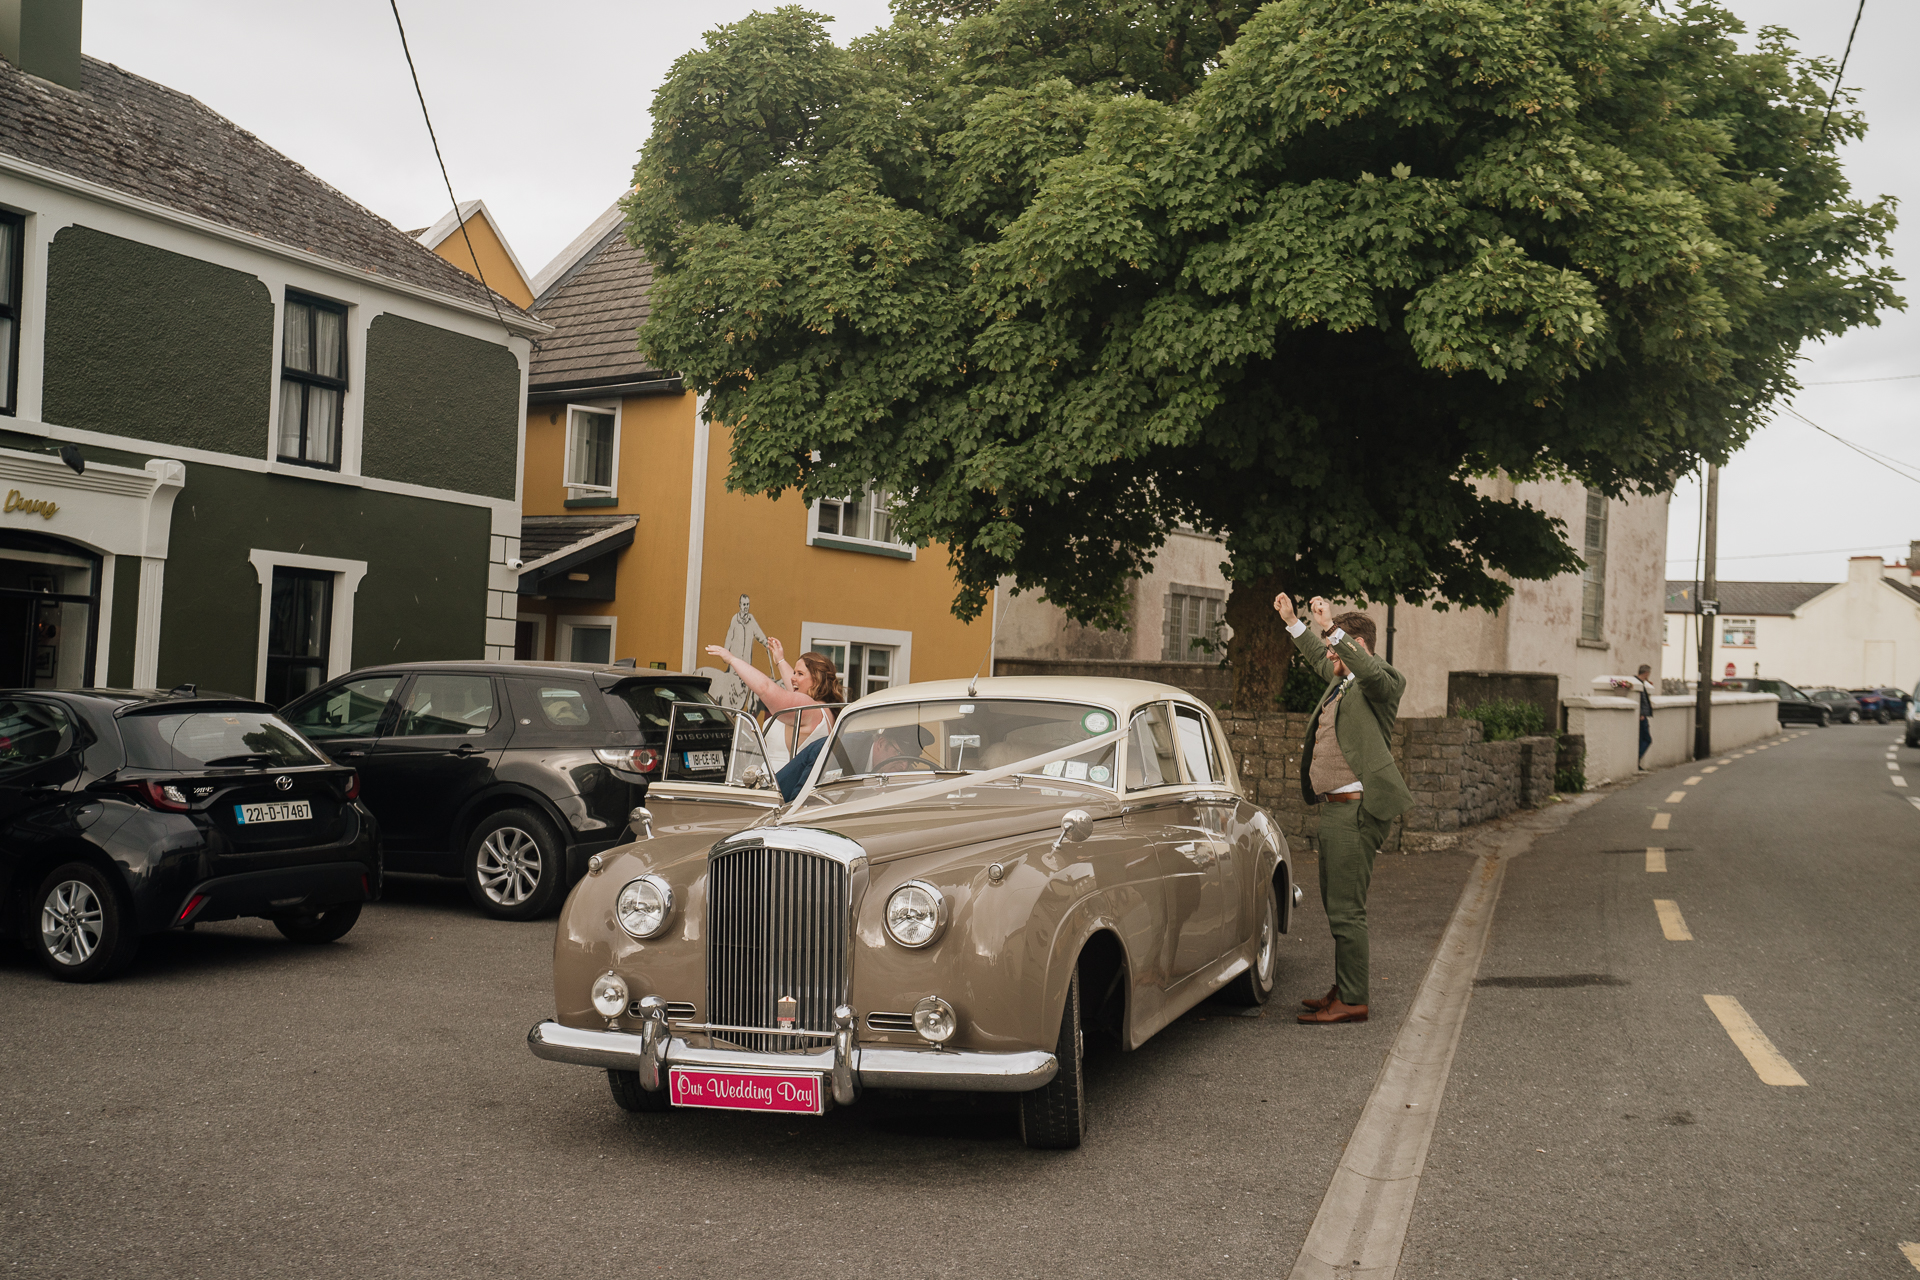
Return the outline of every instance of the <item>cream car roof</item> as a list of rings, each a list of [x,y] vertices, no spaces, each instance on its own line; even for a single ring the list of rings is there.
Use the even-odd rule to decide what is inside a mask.
[[[1172,700],[1203,707],[1204,703],[1186,690],[1156,682],[1104,677],[1052,676],[1012,676],[1008,677],[981,677],[976,681],[957,679],[917,682],[871,693],[850,705],[849,710],[900,703],[943,699],[1008,697],[1094,703],[1122,713],[1145,702]]]

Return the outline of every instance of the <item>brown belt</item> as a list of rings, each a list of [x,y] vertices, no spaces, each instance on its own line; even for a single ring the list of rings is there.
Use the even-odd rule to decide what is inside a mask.
[[[1357,791],[1352,792],[1322,793],[1319,797],[1320,802],[1342,803],[1359,801],[1364,793]]]

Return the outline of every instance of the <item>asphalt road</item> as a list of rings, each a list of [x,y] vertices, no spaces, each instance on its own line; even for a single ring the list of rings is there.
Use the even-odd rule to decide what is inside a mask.
[[[21,952],[0,952],[0,1268],[32,1276],[559,1275],[1286,1275],[1473,862],[1463,853],[1381,857],[1374,880],[1374,1019],[1366,1025],[1308,1029],[1291,1021],[1290,998],[1326,988],[1331,958],[1309,865],[1300,870],[1308,900],[1281,952],[1280,994],[1261,1018],[1205,1007],[1137,1050],[1090,1063],[1095,1130],[1077,1153],[1027,1152],[1004,1102],[873,1100],[808,1121],[694,1112],[632,1117],[614,1107],[601,1073],[537,1061],[523,1047],[526,1027],[550,1012],[551,927],[480,919],[456,886],[397,884],[342,943],[301,949],[260,923],[234,922],[150,941],[132,973],[110,984],[75,988],[44,979]],[[1610,795],[1512,861],[1414,1209],[1402,1276],[1914,1275],[1896,1246],[1920,1237],[1915,1134],[1914,925],[1920,814],[1888,780],[1889,727],[1819,731],[1705,771],[1667,771]],[[1765,1086],[1703,999],[1732,995],[1807,1085]],[[1673,900],[1694,941],[1666,942],[1653,899]],[[1646,846],[1666,848],[1668,871],[1647,872]],[[1916,789],[1920,754],[1901,750]]]
[[[1861,725],[1791,734],[1762,749],[1655,774],[1611,796],[1507,866],[1505,887],[1419,1190],[1400,1271],[1401,1277],[1913,1277],[1899,1245],[1920,1240],[1920,1021],[1914,981],[1920,968],[1920,809],[1920,753],[1898,746],[1898,726]],[[1705,996],[1732,996],[1804,1085],[1765,1084],[1708,1004]],[[1688,940],[1670,940],[1655,901],[1668,902]],[[1649,871],[1648,847],[1664,850],[1665,871]]]

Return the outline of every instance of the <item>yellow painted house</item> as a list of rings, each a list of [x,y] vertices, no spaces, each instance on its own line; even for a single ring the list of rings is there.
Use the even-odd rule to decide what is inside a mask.
[[[497,293],[523,309],[530,309],[534,295],[522,266],[482,200],[462,201],[457,207],[428,228],[408,233],[449,263],[482,280]]]
[[[949,613],[955,589],[943,547],[914,548],[893,538],[886,495],[869,490],[809,506],[795,494],[772,500],[727,492],[730,435],[723,424],[703,422],[698,398],[671,372],[651,368],[636,348],[635,329],[647,313],[652,267],[624,238],[618,208],[610,209],[530,282],[535,312],[556,328],[534,352],[529,372],[516,652],[521,659],[631,660],[639,666],[688,671],[719,666],[703,649],[719,643],[768,670],[765,637],[779,638],[791,656],[811,648],[836,658],[853,697],[901,682],[970,675],[988,658],[993,629],[991,613],[966,626]]]

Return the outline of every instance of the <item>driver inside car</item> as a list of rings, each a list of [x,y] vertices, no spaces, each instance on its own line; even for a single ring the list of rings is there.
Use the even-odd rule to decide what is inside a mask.
[[[908,725],[889,728],[877,733],[870,750],[869,773],[888,773],[937,767],[921,755],[930,738],[930,733],[921,725]]]

